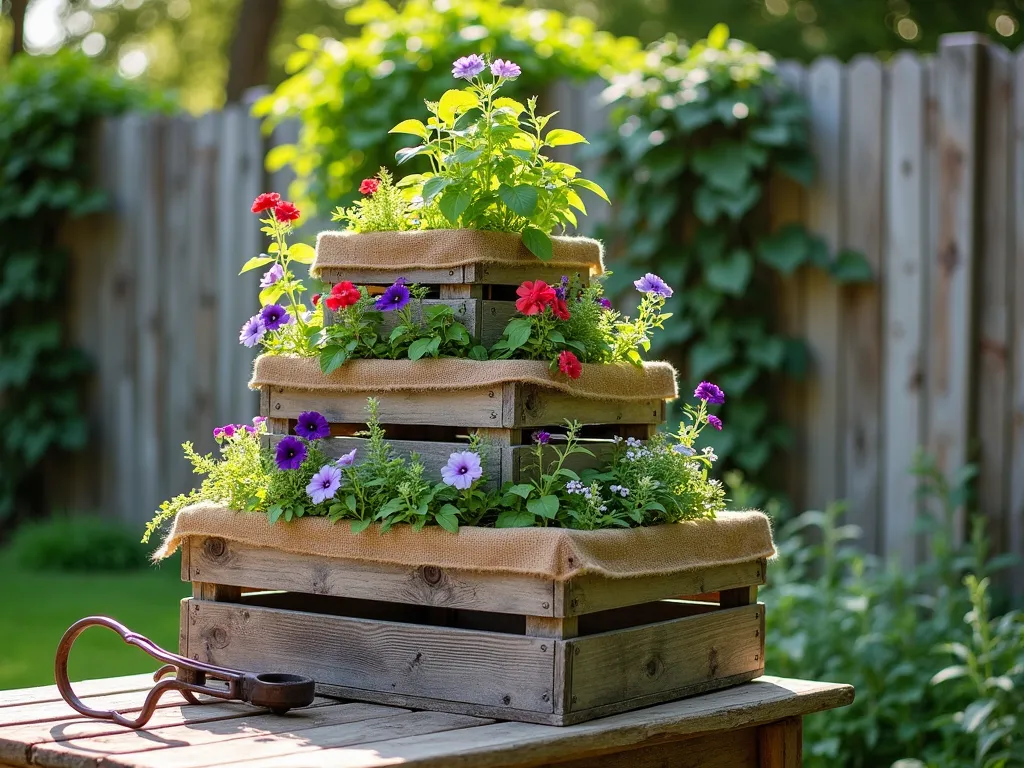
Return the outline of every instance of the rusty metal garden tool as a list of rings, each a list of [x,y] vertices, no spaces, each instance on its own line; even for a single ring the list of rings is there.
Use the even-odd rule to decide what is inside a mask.
[[[130,728],[141,728],[146,724],[156,709],[159,698],[167,691],[176,690],[189,702],[195,704],[205,703],[194,694],[203,694],[223,700],[238,700],[282,714],[291,709],[311,705],[315,694],[314,680],[297,675],[274,673],[250,673],[195,661],[163,649],[141,634],[136,633],[109,617],[93,616],[78,620],[66,631],[57,648],[55,664],[55,675],[57,686],[64,700],[76,711],[88,717],[110,720]],[[71,649],[78,636],[90,626],[102,626],[114,631],[128,644],[136,646],[165,664],[153,674],[156,683],[147,696],[137,717],[132,719],[114,710],[99,710],[86,706],[73,692],[68,674],[68,661]],[[188,672],[195,683],[180,677],[161,679],[168,673]],[[206,678],[224,681],[227,685],[223,688],[206,685]]]

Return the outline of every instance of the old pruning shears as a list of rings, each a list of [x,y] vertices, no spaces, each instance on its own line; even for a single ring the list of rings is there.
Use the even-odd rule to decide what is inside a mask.
[[[189,659],[161,648],[150,640],[108,617],[92,616],[77,621],[66,631],[57,648],[55,667],[56,684],[64,700],[79,713],[88,717],[109,720],[131,728],[142,728],[152,716],[162,695],[170,690],[178,691],[191,704],[208,703],[196,698],[197,693],[223,700],[238,700],[282,714],[290,709],[308,706],[314,701],[315,681],[298,675],[275,673],[250,673],[217,666]],[[114,631],[128,644],[138,647],[164,664],[153,676],[156,683],[147,696],[138,716],[134,720],[114,710],[99,710],[86,706],[72,690],[67,667],[71,649],[78,636],[86,629],[93,626],[102,626]],[[180,677],[162,679],[169,673],[189,672],[188,679]],[[227,687],[206,685],[207,678],[223,681]]]

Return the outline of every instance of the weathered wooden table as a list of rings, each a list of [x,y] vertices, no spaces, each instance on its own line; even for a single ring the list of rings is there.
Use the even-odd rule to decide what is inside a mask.
[[[55,686],[0,692],[0,768],[27,766],[74,768],[109,766],[179,768],[236,764],[250,768],[356,768],[399,765],[421,768],[560,766],[564,768],[736,767],[787,768],[801,765],[801,716],[849,704],[855,695],[851,686],[768,677],[732,688],[568,727],[558,727],[496,721],[473,717],[319,698],[311,708],[277,716],[236,702],[185,706],[178,694],[168,695],[144,730],[135,731],[107,722],[80,718],[61,700]],[[148,675],[139,675],[78,683],[75,690],[93,707],[137,709],[152,682]]]

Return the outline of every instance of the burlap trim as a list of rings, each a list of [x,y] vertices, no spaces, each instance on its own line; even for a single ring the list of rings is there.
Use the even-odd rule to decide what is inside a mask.
[[[317,237],[316,256],[310,271],[314,277],[319,277],[322,269],[368,270],[392,272],[398,277],[402,271],[440,269],[447,269],[472,264],[488,264],[512,267],[547,267],[564,269],[568,272],[588,272],[600,275],[603,271],[603,250],[599,241],[581,237],[552,237],[553,259],[543,263],[525,247],[519,234],[476,230],[459,229],[398,232],[378,232],[355,234],[336,231],[321,232]]]
[[[502,529],[462,527],[456,535],[431,525],[418,532],[403,524],[381,535],[376,527],[353,535],[347,523],[334,524],[322,517],[303,518],[289,523],[270,525],[263,514],[238,512],[213,504],[198,504],[181,511],[154,558],[159,560],[172,554],[187,536],[214,536],[236,542],[298,554],[331,557],[346,562],[415,568],[429,566],[462,571],[543,577],[562,581],[588,573],[618,579],[669,575],[772,557],[775,552],[768,517],[758,512],[725,512],[715,518],[642,528],[587,531],[547,528]]]
[[[583,364],[581,376],[574,381],[557,371],[553,372],[544,361],[479,361],[456,358],[445,358],[414,361],[404,360],[355,360],[347,362],[329,375],[323,375],[317,359],[282,355],[261,355],[256,360],[249,385],[253,390],[263,386],[278,386],[293,390],[374,394],[400,392],[469,390],[497,386],[507,382],[526,383],[588,399],[625,402],[675,398],[678,394],[675,370],[670,364],[661,362],[645,363],[642,368],[627,364]]]

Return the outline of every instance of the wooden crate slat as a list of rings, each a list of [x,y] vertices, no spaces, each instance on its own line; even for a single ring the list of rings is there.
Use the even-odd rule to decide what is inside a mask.
[[[615,449],[614,444],[609,441],[587,442],[581,444],[592,452],[593,456],[582,454],[574,454],[567,457],[562,466],[578,473],[586,469],[600,468],[608,464]],[[519,482],[539,476],[534,446],[530,445],[508,447],[512,457],[510,463],[513,482]],[[544,447],[542,460],[543,468],[547,468],[550,462],[557,459],[556,446],[550,444]]]
[[[348,281],[360,286],[388,286],[400,277],[404,277],[407,282],[425,285],[462,284],[469,282],[465,278],[463,267],[435,270],[427,269],[397,270],[393,271],[337,268],[320,268],[320,279],[327,284]]]
[[[752,679],[763,673],[764,608],[762,604],[718,611],[566,641],[573,651],[567,655],[572,665],[572,686],[571,711],[596,709],[611,705],[633,708],[630,700],[640,699],[652,703],[715,687],[724,680]]]
[[[294,592],[506,613],[554,616],[554,582],[540,578],[451,571],[433,567],[418,568],[350,563],[312,555],[299,555],[217,539],[200,540],[191,537],[183,548],[187,555],[190,569],[185,579],[259,589],[281,589]]]
[[[543,389],[531,384],[506,384],[506,393],[511,391],[511,397],[505,394],[504,427],[528,428],[550,426],[564,424],[566,420],[574,420],[586,424],[661,424],[665,419],[665,402],[659,399],[633,402],[585,399],[561,392]]]
[[[489,348],[502,337],[504,330],[508,323],[517,313],[514,301],[503,301],[484,299],[482,303],[481,316],[481,331],[480,340],[483,345]]]
[[[435,306],[446,305],[451,307],[454,312],[455,319],[465,325],[471,337],[477,338],[479,329],[478,322],[481,300],[471,298],[459,299],[424,299],[422,303],[415,301],[410,305],[412,319],[417,322],[423,322],[423,309]],[[382,321],[380,334],[382,338],[386,338],[394,328],[400,324],[401,318],[397,312],[386,312]]]
[[[324,683],[366,692],[383,691],[397,695],[441,698],[476,705],[540,712],[552,712],[553,641],[541,638],[358,619],[244,605],[191,600],[189,607],[189,632],[202,642],[188,644],[194,657],[198,644],[200,660],[224,666],[266,669],[305,675]]]

